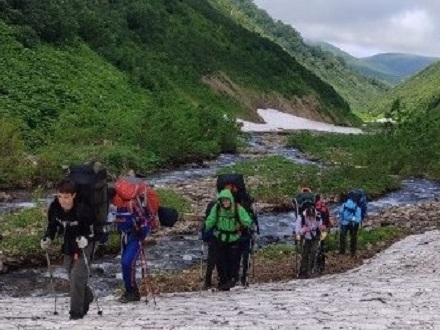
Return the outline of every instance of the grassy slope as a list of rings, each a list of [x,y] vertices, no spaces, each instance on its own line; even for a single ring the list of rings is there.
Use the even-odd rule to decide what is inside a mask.
[[[433,107],[440,102],[440,62],[437,62],[422,71],[387,93],[371,106],[371,112],[378,114],[383,114],[391,110],[394,100],[400,100],[400,108],[403,113],[419,113]]]
[[[354,72],[346,66],[334,55],[323,51],[320,48],[307,45],[297,31],[289,25],[274,21],[265,11],[261,10],[251,1],[223,0],[210,0],[233,17],[247,28],[260,34],[279,44],[302,64],[329,84],[342,96],[348,101],[352,109],[356,111],[361,111],[365,109],[365,105],[371,100],[382,94],[387,88],[384,84],[362,77]]]
[[[68,2],[43,1],[2,2],[0,16],[0,69],[2,73],[0,80],[0,114],[21,120],[21,131],[28,150],[39,155],[38,168],[29,171],[25,181],[52,179],[60,164],[93,158],[102,160],[116,171],[133,168],[144,171],[166,165],[210,157],[224,150],[234,150],[236,133],[233,118],[238,115],[246,117],[248,105],[213,90],[201,80],[204,76],[225,74],[236,84],[256,95],[283,97],[288,100],[311,95],[317,102],[316,109],[339,123],[347,123],[351,117],[347,103],[328,85],[301,65],[278,45],[244,28],[205,1],[192,0],[148,1],[132,0],[125,2],[72,0]],[[230,119],[224,119],[225,112]]]

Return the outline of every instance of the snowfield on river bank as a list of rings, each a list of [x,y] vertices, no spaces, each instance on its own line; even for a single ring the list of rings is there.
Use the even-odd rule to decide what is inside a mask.
[[[440,329],[440,231],[432,231],[421,235],[410,236],[387,249],[361,266],[346,273],[305,280],[295,280],[288,283],[278,283],[254,285],[247,289],[240,288],[228,293],[199,292],[193,293],[166,294],[156,297],[157,305],[151,303],[119,304],[111,297],[99,298],[104,316],[97,316],[96,304],[92,305],[88,316],[78,321],[68,321],[68,299],[63,297],[58,300],[59,315],[53,315],[53,298],[18,298],[0,297],[0,329],[191,329],[380,329]]]
[[[258,124],[238,119],[237,121],[243,125],[241,130],[245,132],[272,132],[286,130],[309,130],[348,134],[361,134],[362,130],[357,128],[337,126],[330,124],[311,120],[285,113],[279,111],[274,109],[258,109],[257,112],[260,117],[265,121],[265,124]]]

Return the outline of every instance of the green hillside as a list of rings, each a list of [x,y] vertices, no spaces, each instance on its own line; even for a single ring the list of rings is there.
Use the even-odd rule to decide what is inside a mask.
[[[291,26],[275,20],[263,10],[257,7],[252,0],[209,0],[220,9],[235,18],[235,20],[252,31],[259,33],[259,34],[272,40],[280,45],[303,65],[320,77],[329,84],[342,96],[348,101],[352,109],[356,111],[361,111],[365,110],[365,105],[371,100],[376,98],[385,92],[389,88],[384,84],[374,79],[366,78],[354,72],[347,66],[342,58],[322,50],[319,46],[315,47],[306,44],[298,32]]]
[[[242,27],[229,17],[212,6],[207,0],[130,1],[42,0],[0,0],[0,109],[3,128],[20,128],[14,137],[22,147],[16,156],[33,164],[25,169],[26,175],[15,174],[26,182],[59,175],[58,165],[76,160],[102,159],[115,170],[133,167],[143,171],[217,155],[221,150],[235,150],[237,132],[235,117],[258,120],[255,111],[257,107],[284,105],[294,109],[297,104],[307,104],[307,111],[327,121],[344,124],[358,120],[350,112],[348,104],[327,84],[301,65],[278,45]],[[0,167],[0,184],[11,182],[17,169],[5,161]],[[7,138],[0,143],[9,144]]]
[[[437,62],[420,72],[403,83],[395,87],[371,106],[371,112],[378,115],[383,114],[389,114],[392,109],[395,115],[404,116],[408,114],[414,114],[421,113],[433,109],[438,109],[438,105],[440,104],[440,62]]]

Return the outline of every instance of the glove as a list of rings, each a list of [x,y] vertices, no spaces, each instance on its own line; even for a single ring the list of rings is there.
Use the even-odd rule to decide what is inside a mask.
[[[41,239],[40,244],[42,250],[47,251],[49,247],[51,244],[51,239],[47,237],[43,237],[45,238]]]
[[[84,249],[88,244],[88,240],[83,236],[79,237],[76,240],[77,243],[79,248],[82,249]]]
[[[320,238],[321,240],[325,240],[325,239],[327,236],[327,232],[323,231],[324,232],[321,232]]]

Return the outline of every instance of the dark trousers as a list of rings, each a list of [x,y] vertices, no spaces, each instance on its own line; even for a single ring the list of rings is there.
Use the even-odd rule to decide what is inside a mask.
[[[242,283],[245,283],[247,278],[247,274],[249,266],[249,261],[251,250],[251,237],[244,237],[242,236],[239,241],[239,254],[235,271],[234,280],[238,280],[240,278],[240,279]],[[242,263],[242,271],[241,278],[240,275],[240,266]]]
[[[222,242],[216,238],[214,238],[214,242],[215,246],[217,263],[216,264],[219,277],[219,288],[225,287],[231,284],[236,274],[238,262],[239,262],[239,242],[226,243]]]
[[[358,223],[352,223],[350,224],[341,226],[340,239],[340,253],[343,254],[345,253],[346,247],[347,234],[349,231],[350,235],[350,252],[352,256],[354,256],[356,252],[357,248],[357,237],[358,233],[359,225]]]
[[[302,277],[309,277],[312,270],[315,265],[318,247],[319,247],[319,238],[314,239],[309,240],[305,239],[302,248],[302,253],[300,271],[299,275]]]
[[[217,262],[216,255],[216,248],[214,240],[216,238],[212,237],[208,243],[208,252],[206,269],[205,280],[205,284],[209,286],[211,286],[212,282],[212,274]]]
[[[75,256],[68,255],[64,255],[64,266],[68,273],[70,290],[70,315],[82,315],[87,312],[89,303],[93,300],[93,295],[88,285],[87,287],[89,275],[83,254],[80,250]],[[92,245],[90,245],[83,249],[88,261],[90,259]]]

